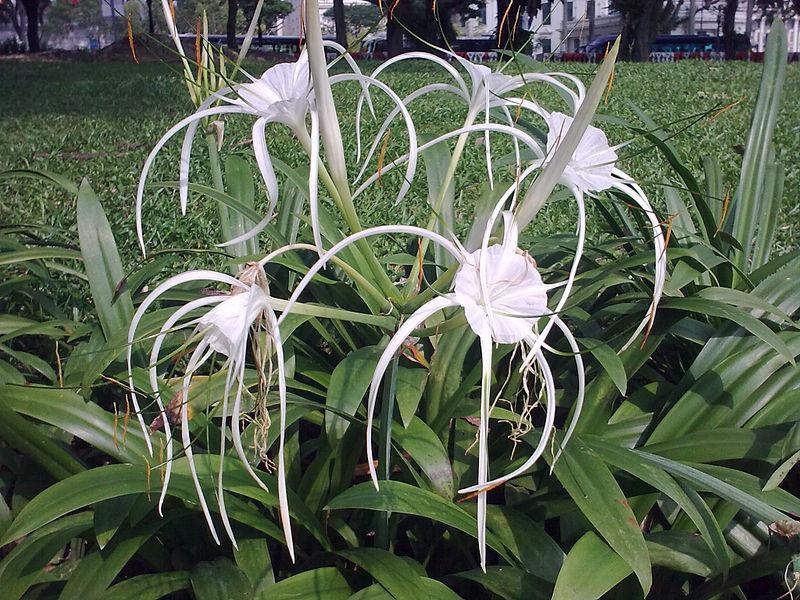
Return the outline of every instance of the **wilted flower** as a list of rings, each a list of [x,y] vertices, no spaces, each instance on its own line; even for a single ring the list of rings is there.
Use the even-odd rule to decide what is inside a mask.
[[[192,327],[199,340],[188,361],[183,379],[181,395],[183,399],[180,418],[182,445],[187,458],[199,501],[213,538],[219,541],[195,467],[189,429],[188,406],[190,399],[189,390],[193,375],[216,353],[226,358],[220,370],[228,370],[221,409],[220,461],[218,479],[217,499],[223,524],[234,546],[236,542],[225,507],[223,488],[223,469],[227,436],[227,418],[230,413],[230,427],[233,444],[243,466],[257,484],[267,492],[266,486],[250,465],[241,441],[240,424],[247,348],[250,342],[267,344],[266,353],[275,353],[280,407],[280,421],[278,463],[278,494],[281,520],[290,554],[294,559],[294,553],[288,508],[284,459],[284,443],[286,392],[282,341],[263,269],[256,263],[250,263],[237,278],[212,271],[191,271],[172,277],[154,289],[141,304],[132,320],[128,337],[128,362],[131,399],[151,453],[152,447],[135,391],[132,370],[132,348],[139,323],[150,306],[165,293],[179,285],[194,281],[213,281],[230,285],[231,293],[198,298],[177,309],[164,323],[154,341],[150,356],[149,375],[150,386],[160,413],[166,439],[166,461],[163,484],[159,502],[160,512],[169,486],[173,455],[170,422],[161,398],[158,371],[160,351],[168,333]],[[217,305],[198,318],[185,320],[198,310],[209,305]],[[254,330],[267,332],[265,338],[249,335]],[[234,392],[233,405],[229,412],[230,393]]]

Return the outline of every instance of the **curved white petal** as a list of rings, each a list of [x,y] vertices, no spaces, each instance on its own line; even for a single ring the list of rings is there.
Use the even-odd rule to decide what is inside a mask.
[[[387,225],[369,228],[353,234],[336,243],[319,258],[308,270],[306,274],[297,285],[285,306],[278,322],[282,323],[298,300],[299,297],[313,278],[324,266],[329,260],[344,248],[358,241],[372,236],[393,233],[404,233],[427,238],[443,247],[460,263],[464,260],[458,249],[453,243],[437,233],[420,227],[401,225]],[[263,258],[259,263],[263,265],[267,263]]]
[[[258,118],[254,124],[252,130],[252,140],[255,157],[264,182],[266,187],[268,199],[270,203],[268,212],[268,216],[271,216],[274,210],[278,195],[278,187],[277,180],[270,156],[265,137],[265,127],[267,123],[267,119],[263,118]]]
[[[201,122],[200,120],[195,120],[187,126],[182,145],[180,158],[179,177],[179,191],[181,212],[185,216],[188,202],[189,164],[192,146],[196,132]],[[208,98],[198,107],[196,112],[205,110],[211,107],[212,103],[222,100],[232,102],[226,95],[232,91],[230,87],[225,87],[214,93]]]
[[[491,489],[527,471],[541,456],[548,446],[550,436],[553,430],[555,415],[555,388],[551,370],[541,351],[536,353],[535,359],[541,370],[544,379],[547,399],[547,411],[540,441],[533,453],[520,467],[505,475],[486,482],[482,485],[476,485],[461,489],[458,493],[465,494]]]
[[[488,440],[488,426],[489,422],[492,367],[492,338],[487,335],[480,335],[482,368],[481,387],[479,438],[478,487],[486,486],[489,474]],[[486,526],[487,492],[483,491],[478,493],[477,504],[478,541],[480,561],[482,570],[486,573]]]
[[[166,463],[162,485],[162,489],[158,503],[158,513],[163,516],[162,508],[167,492],[172,469],[173,452],[172,443],[172,433],[168,418],[162,400],[158,380],[157,366],[161,347],[168,333],[173,330],[174,325],[186,315],[198,308],[223,301],[224,296],[211,296],[201,298],[191,301],[179,309],[166,320],[154,342],[150,355],[149,382],[162,418],[166,441]],[[183,324],[180,328],[189,327],[194,323]],[[188,397],[183,400],[188,402]]]
[[[565,337],[573,354],[576,365],[578,389],[574,406],[572,418],[568,426],[561,444],[561,446],[555,456],[551,465],[551,473],[563,450],[571,438],[577,425],[583,407],[585,392],[585,375],[584,366],[580,350],[572,333],[564,322],[558,316],[554,315],[551,318]]]
[[[213,523],[197,473],[193,457],[189,428],[188,401],[183,401],[181,408],[181,434],[184,451],[189,465],[191,475],[201,507],[214,541],[219,545],[220,541]],[[212,353],[212,350],[203,355],[208,346],[206,343],[201,342],[194,351],[189,361],[183,383],[183,399],[189,399],[189,387],[193,373],[205,362]]]
[[[320,127],[319,118],[316,111],[311,111],[311,145],[309,175],[309,206],[311,221],[313,238],[319,254],[321,255],[323,251],[322,235],[320,221],[319,223],[318,175],[320,159]]]
[[[418,149],[416,130],[414,123],[408,110],[399,96],[388,86],[379,80],[361,75],[351,74],[344,74],[340,75],[336,75],[330,78],[331,84],[347,81],[365,81],[383,91],[394,103],[396,107],[401,113],[404,119],[409,141],[409,155],[405,179],[396,198],[396,202],[401,201],[410,188],[416,170]]]
[[[374,412],[378,391],[385,372],[394,356],[412,332],[429,317],[438,311],[449,307],[456,306],[456,302],[448,294],[433,299],[425,304],[411,315],[407,319],[390,340],[379,359],[371,381],[368,397],[366,429],[366,441],[367,463],[375,489],[379,489],[378,479],[374,464],[372,445],[372,428],[374,417]]]
[[[129,327],[126,352],[126,359],[131,401],[145,439],[149,454],[153,454],[152,444],[138,401],[133,379],[132,354],[132,349],[137,328],[146,311],[163,293],[176,286],[190,281],[207,280],[243,287],[241,283],[233,277],[213,271],[203,270],[197,270],[173,276],[155,288],[145,299],[134,314]]]
[[[460,128],[442,135],[418,147],[418,152],[422,152],[430,147],[466,133],[489,131],[502,133],[518,139],[534,152],[539,159],[545,159],[545,153],[537,141],[523,131],[510,126],[496,123],[487,124],[483,123]],[[382,170],[382,175],[409,160],[410,155],[406,154],[385,165]],[[363,182],[353,194],[354,199],[379,178],[377,172]],[[542,166],[537,163],[537,167]]]
[[[286,409],[287,405],[285,363],[283,351],[283,344],[276,315],[271,306],[267,304],[266,312],[275,348],[278,376],[279,398],[279,438],[278,473],[278,488],[279,510],[284,533],[291,560],[295,563],[295,556],[290,518],[288,507],[285,461],[285,451]]]
[[[359,182],[366,171],[373,156],[380,144],[393,119],[400,113],[400,108],[394,107],[389,113],[385,119],[381,127],[375,136],[368,153],[362,165],[361,169],[353,183],[355,184]],[[459,89],[454,86],[447,84],[431,84],[422,87],[403,98],[403,104],[407,106],[414,100],[424,95],[439,91],[451,93],[463,98]],[[357,155],[357,162],[360,162],[360,149]]]
[[[652,206],[649,202],[643,190],[634,182],[630,180],[629,176],[619,169],[615,169],[614,173],[620,180],[613,186],[624,193],[630,198],[641,208],[652,227],[655,258],[655,276],[653,296],[648,312],[631,337],[620,350],[621,353],[630,346],[639,334],[652,324],[658,304],[662,295],[666,276],[666,251],[664,233],[658,218]],[[622,181],[629,181],[627,184]]]
[[[153,148],[147,158],[144,164],[137,189],[135,210],[136,218],[136,227],[137,235],[143,254],[146,254],[142,224],[142,202],[147,176],[152,165],[158,153],[169,140],[178,132],[185,127],[193,122],[209,116],[230,113],[239,113],[243,112],[242,107],[228,106],[223,107],[217,107],[195,112],[194,114],[180,121],[166,132]]]
[[[578,237],[575,254],[570,269],[567,279],[564,284],[564,289],[555,308],[552,312],[556,315],[560,314],[567,302],[576,278],[579,265],[582,258],[585,241],[586,220],[584,199],[582,191],[574,186],[570,186],[578,208],[578,229],[577,233]],[[535,354],[546,340],[548,334],[554,323],[551,318],[537,337],[526,357],[524,358],[520,372],[531,364]]]

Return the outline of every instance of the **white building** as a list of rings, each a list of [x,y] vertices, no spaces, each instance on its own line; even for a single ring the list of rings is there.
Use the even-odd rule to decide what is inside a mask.
[[[540,12],[528,23],[528,28],[534,35],[534,54],[548,54],[575,51],[589,42],[603,36],[620,34],[622,29],[622,17],[609,7],[609,0],[556,0],[543,2]],[[705,9],[701,0],[692,0],[683,5],[678,14],[678,24],[672,34],[705,34],[713,36],[721,35],[722,29],[721,5],[717,4]],[[749,30],[753,50],[762,51],[768,31],[765,16],[756,8],[753,12]],[[800,52],[800,23],[795,16],[787,25],[789,29],[789,52]],[[736,32],[743,33],[747,32],[747,2],[740,2],[736,17]],[[589,12],[594,3],[594,24],[590,25]],[[689,17],[690,11],[694,11],[694,20]]]

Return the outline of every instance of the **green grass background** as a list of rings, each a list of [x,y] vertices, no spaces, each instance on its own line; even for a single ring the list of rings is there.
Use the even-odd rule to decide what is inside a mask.
[[[134,191],[144,159],[158,138],[173,124],[193,110],[179,74],[173,66],[161,63],[136,64],[121,62],[4,62],[0,62],[0,128],[3,138],[0,168],[41,168],[66,175],[76,181],[87,177],[103,201],[123,255],[130,259],[138,255],[134,232]],[[600,112],[635,122],[629,103],[635,103],[671,132],[685,128],[685,117],[739,102],[714,118],[706,117],[673,138],[685,162],[699,176],[701,155],[717,156],[725,175],[726,189],[734,190],[760,74],[760,64],[685,61],[675,64],[619,64],[612,90]],[[207,248],[219,237],[215,206],[207,200],[192,198],[188,215],[181,218],[175,193],[149,189],[144,204],[148,244],[154,247]],[[800,191],[800,65],[789,65],[775,138],[776,151],[787,175],[778,244],[780,249],[795,248],[800,214],[798,195]],[[0,223],[31,223],[75,229],[74,201],[60,190],[28,179],[0,183]],[[427,217],[425,176],[420,170],[410,197],[398,206],[392,201],[398,178],[387,177],[383,186],[360,198],[357,205],[366,225],[394,222],[423,224]],[[639,140],[623,150],[621,166],[639,180],[648,193],[659,203],[662,182],[677,183],[661,155]],[[486,180],[480,136],[474,137],[458,174],[458,222],[462,229],[468,224],[473,202]],[[462,124],[464,108],[440,95],[416,102],[413,112],[419,134],[431,136]],[[426,83],[445,79],[439,70],[409,63],[385,76],[385,80],[402,95]],[[237,153],[254,162],[248,146],[250,117],[237,116],[227,119],[224,154]],[[355,147],[353,119],[357,87],[346,84],[336,92],[350,157]],[[292,164],[308,164],[296,145],[280,126],[269,126],[269,144],[273,153]],[[541,214],[535,231],[573,231],[573,211],[556,207]],[[177,180],[177,157],[181,139],[174,140],[159,159],[150,180]],[[210,183],[210,174],[204,169],[205,147],[198,139],[192,158],[192,181]],[[552,91],[531,86],[529,95],[550,109],[564,109]],[[393,127],[386,160],[403,151],[405,130],[399,124]],[[553,64],[550,68],[571,71],[589,82],[594,66],[577,64]],[[629,139],[632,134],[620,125],[603,125],[614,144]],[[497,159],[510,147],[500,140],[492,145]],[[254,62],[248,68],[257,75],[268,65]],[[263,206],[266,202],[261,189],[257,199]],[[358,171],[352,159],[350,172]]]

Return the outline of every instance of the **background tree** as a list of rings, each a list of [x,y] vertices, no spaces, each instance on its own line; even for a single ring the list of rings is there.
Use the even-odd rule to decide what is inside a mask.
[[[622,15],[623,22],[621,55],[623,59],[638,61],[647,61],[649,57],[650,45],[658,34],[671,31],[678,22],[678,11],[684,5],[684,0],[610,0],[609,7]]]
[[[370,4],[344,5],[344,12],[345,42],[343,45],[347,46],[353,41],[359,40],[370,32],[375,30],[379,23],[382,17],[380,10],[374,5]],[[326,18],[335,20],[334,8],[330,8],[323,14]],[[336,24],[337,41],[339,39],[338,32],[340,27]]]
[[[332,9],[335,26],[335,33],[337,42],[341,45],[347,47],[348,43],[347,36],[347,28],[345,18],[345,8],[343,0],[333,0],[333,5]]]
[[[405,0],[394,4],[380,1],[387,19],[387,50],[392,56],[403,52],[403,36],[408,35],[412,40],[439,46],[445,46],[455,41],[456,33],[452,22],[454,17],[464,14],[471,14],[475,10],[469,6],[483,5],[483,1],[467,0]],[[373,5],[378,5],[378,0],[369,0]]]
[[[510,45],[516,47],[527,40],[527,34],[522,33],[528,31],[523,28],[524,19],[526,15],[530,19],[536,16],[541,8],[542,0],[497,0],[497,24],[495,30],[495,43],[497,48],[505,48]]]
[[[29,52],[39,52],[41,49],[41,27],[46,9],[51,4],[50,0],[19,0],[24,9],[26,24],[26,34],[27,48]]]

